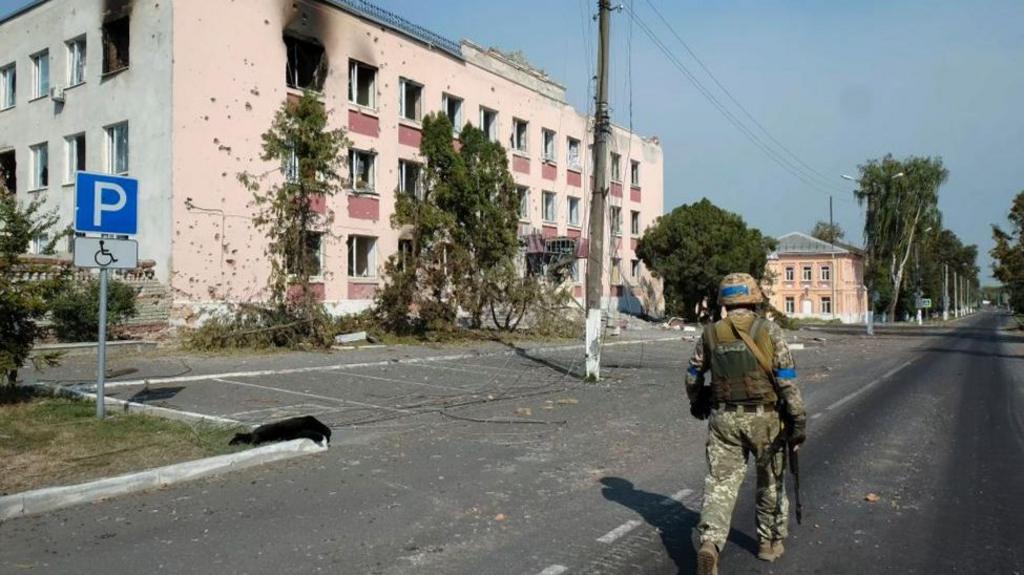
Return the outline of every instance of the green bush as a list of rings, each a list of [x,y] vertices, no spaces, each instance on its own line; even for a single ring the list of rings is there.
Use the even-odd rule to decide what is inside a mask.
[[[85,282],[72,282],[55,297],[51,305],[52,332],[60,341],[69,342],[95,341],[98,335],[99,319],[99,280],[90,280]],[[110,279],[108,283],[107,306],[107,324],[108,334],[123,323],[137,314],[136,303],[136,289],[120,281]]]
[[[207,320],[199,327],[185,331],[181,340],[185,348],[198,351],[213,351],[229,349],[257,349],[278,348],[301,349],[325,349],[331,347],[336,331],[335,323],[321,306],[309,309],[270,305],[241,304],[229,314],[215,316]]]

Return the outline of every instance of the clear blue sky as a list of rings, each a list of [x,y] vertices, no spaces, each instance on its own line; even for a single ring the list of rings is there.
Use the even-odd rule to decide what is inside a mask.
[[[839,173],[855,174],[858,163],[886,154],[942,156],[951,176],[939,195],[946,226],[980,249],[983,275],[989,275],[990,224],[1003,223],[1012,198],[1024,185],[1024,1],[990,0],[973,2],[921,0],[837,2],[833,0],[651,0],[718,78],[766,129],[811,167],[833,179],[836,218],[852,241],[860,241],[863,214],[852,198],[852,184],[839,178]],[[735,128],[668,62],[636,25],[632,26],[632,50],[626,49],[631,20],[623,10],[613,16],[612,103],[615,122],[628,126],[630,105],[626,63],[631,53],[633,126],[640,134],[660,136],[665,154],[665,210],[706,196],[771,235],[811,228],[816,220],[828,218],[828,192],[807,185],[772,162]],[[445,36],[522,52],[568,88],[570,102],[586,110],[597,26],[589,17],[596,9],[596,0],[519,0],[511,2],[468,0],[375,0],[379,4]],[[715,86],[658,21],[645,0],[615,0],[633,7],[692,72],[711,88]],[[26,0],[0,0],[0,14],[23,4]]]

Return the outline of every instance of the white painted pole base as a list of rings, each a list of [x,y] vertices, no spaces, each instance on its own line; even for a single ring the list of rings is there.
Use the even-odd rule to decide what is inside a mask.
[[[866,313],[866,331],[867,335],[874,335],[873,315],[873,310],[868,310]]]
[[[601,325],[601,309],[590,309],[587,313],[585,334],[586,376],[588,380],[599,381],[600,377]]]

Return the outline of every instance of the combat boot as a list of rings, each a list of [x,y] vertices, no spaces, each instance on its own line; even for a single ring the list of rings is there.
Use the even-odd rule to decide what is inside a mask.
[[[719,553],[714,543],[709,541],[702,544],[697,554],[697,575],[718,575],[717,565]]]
[[[764,561],[772,562],[779,558],[784,552],[784,547],[781,540],[771,541],[762,540],[759,544],[757,557]]]

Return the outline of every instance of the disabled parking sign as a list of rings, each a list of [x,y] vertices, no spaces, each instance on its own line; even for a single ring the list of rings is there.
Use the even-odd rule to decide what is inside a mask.
[[[75,231],[117,235],[136,235],[138,231],[138,179],[98,173],[79,171],[76,176]]]

